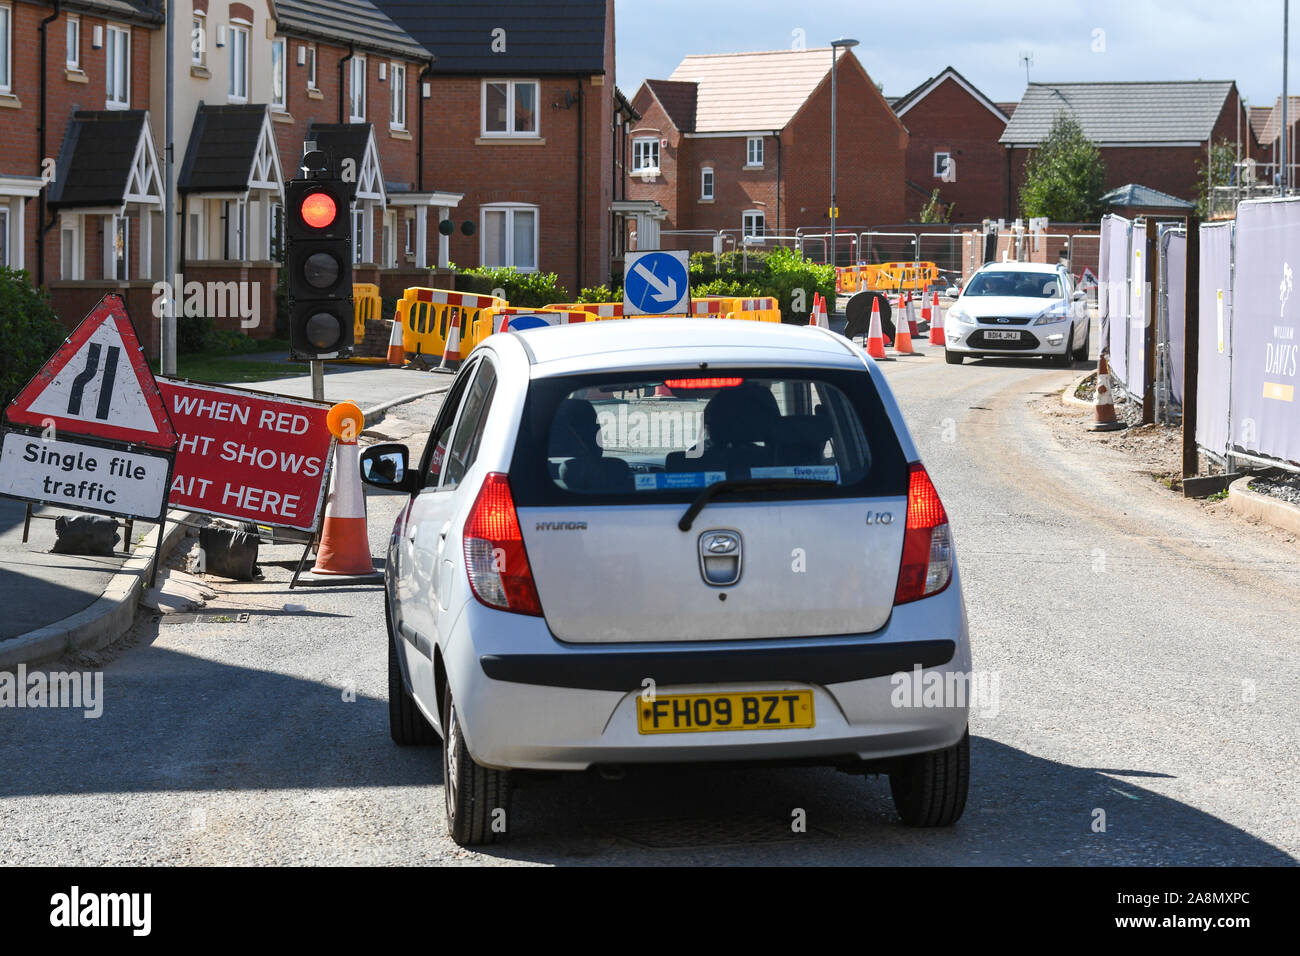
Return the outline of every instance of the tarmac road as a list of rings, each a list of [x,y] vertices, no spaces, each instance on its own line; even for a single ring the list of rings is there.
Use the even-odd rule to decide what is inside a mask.
[[[247,623],[148,624],[105,667],[105,713],[94,721],[70,711],[0,711],[0,858],[11,863],[423,863],[570,864],[642,863],[1294,865],[1300,846],[1300,710],[1296,703],[1300,568],[1296,546],[1185,502],[1127,469],[1117,455],[1059,442],[1032,403],[1078,374],[1027,363],[980,362],[948,367],[937,354],[889,363],[888,374],[954,525],[978,670],[998,677],[997,703],[972,717],[972,789],[964,818],[949,831],[909,831],[896,820],[885,779],[849,777],[828,769],[704,768],[641,770],[615,782],[592,775],[527,779],[514,795],[511,842],[484,854],[463,851],[445,836],[438,749],[398,749],[387,736],[384,626],[379,589],[282,590],[297,552],[287,547],[263,552],[268,581],[232,587],[220,605],[251,614]],[[382,556],[398,499],[369,497],[372,552]],[[437,397],[394,410],[415,429],[429,427]],[[794,811],[806,811],[807,833],[792,832]]]

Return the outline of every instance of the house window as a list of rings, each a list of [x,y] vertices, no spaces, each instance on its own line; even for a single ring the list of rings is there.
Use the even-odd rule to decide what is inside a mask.
[[[0,267],[7,267],[10,265],[9,218],[9,209],[6,207],[0,207]]]
[[[382,227],[382,245],[383,267],[388,268],[396,268],[398,264],[396,246],[396,213],[388,210],[384,215]]]
[[[408,217],[405,221],[405,255],[409,258],[414,257],[414,221]]]
[[[245,241],[246,231],[245,227],[246,207],[245,200],[223,200],[225,212],[225,228],[223,258],[227,260],[241,261],[245,260]]]
[[[279,203],[271,203],[268,208],[268,224],[267,228],[268,246],[268,258],[272,261],[281,261],[283,249],[284,206]]]
[[[483,206],[481,261],[483,266],[494,267],[513,266],[522,271],[535,271],[537,266],[538,215],[536,206],[508,205]]]
[[[60,233],[60,278],[70,280],[79,278],[76,274],[77,253],[76,232],[74,223],[65,221],[61,226]]]
[[[130,31],[124,28],[109,26],[107,30],[106,55],[106,109],[125,109],[129,107],[130,97]]]
[[[702,169],[701,186],[701,200],[714,200],[714,171],[712,167],[705,167]]]
[[[764,141],[762,137],[755,136],[747,138],[747,160],[746,165],[753,167],[761,167],[764,162]]]
[[[189,212],[189,234],[187,242],[187,258],[195,260],[202,260],[205,256],[205,248],[203,224],[203,218],[201,210]]]
[[[66,68],[75,71],[80,71],[80,20],[76,17],[70,17],[66,26]]]
[[[12,9],[8,6],[0,6],[0,92],[11,92],[12,86],[11,51],[12,16]]]
[[[760,211],[750,210],[743,214],[742,233],[744,240],[761,239],[765,236],[765,214]]]
[[[350,63],[350,120],[354,122],[360,122],[365,120],[366,106],[366,81],[367,77],[366,60],[364,56],[354,56]]]
[[[307,61],[307,88],[310,90],[317,90],[317,49],[315,45],[307,47],[306,57]]]
[[[535,81],[484,81],[482,89],[482,132],[484,136],[523,136],[534,137],[538,135],[538,114],[539,84]]]
[[[271,47],[272,63],[272,85],[271,104],[272,108],[281,111],[286,109],[286,40],[282,38],[272,39]]]
[[[195,11],[192,18],[191,37],[191,65],[203,67],[206,63],[206,14],[202,11]]]
[[[249,42],[250,32],[247,27],[231,23],[229,30],[228,40],[229,58],[229,75],[228,98],[231,102],[246,103],[248,96],[249,52]]]
[[[107,279],[126,280],[128,276],[129,248],[129,220],[123,216],[110,215],[105,217],[105,272],[103,276]]]
[[[406,125],[406,90],[405,85],[406,71],[405,64],[391,63],[391,117],[390,126],[394,129],[404,129]]]
[[[656,138],[640,138],[633,140],[633,157],[632,170],[634,174],[641,173],[658,173],[660,166],[660,141]]]
[[[941,179],[947,171],[950,158],[950,153],[946,152],[934,152],[934,176]]]

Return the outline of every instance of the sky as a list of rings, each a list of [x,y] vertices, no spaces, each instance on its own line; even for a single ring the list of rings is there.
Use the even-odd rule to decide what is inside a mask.
[[[666,78],[686,54],[790,49],[801,33],[807,48],[823,47],[843,35],[861,41],[854,52],[887,96],[902,95],[950,64],[994,101],[1019,101],[1027,78],[1021,54],[1031,53],[1030,80],[1041,82],[1120,80],[1235,80],[1250,105],[1271,105],[1281,92],[1283,0],[1164,0],[1095,0],[1089,3],[1066,0],[932,0],[892,2],[836,0],[616,0],[617,83],[630,99],[645,78]],[[1300,36],[1293,23],[1289,93],[1300,93],[1296,54]],[[1300,3],[1292,13],[1300,20]]]

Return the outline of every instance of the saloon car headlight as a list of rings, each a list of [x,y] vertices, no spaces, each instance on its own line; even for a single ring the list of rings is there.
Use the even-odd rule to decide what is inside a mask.
[[[1067,320],[1067,315],[1055,307],[1052,309],[1042,314],[1036,318],[1034,325],[1039,326],[1058,324]]]
[[[963,324],[973,325],[977,324],[977,319],[967,312],[959,308],[954,307],[948,310],[945,315],[945,320]]]

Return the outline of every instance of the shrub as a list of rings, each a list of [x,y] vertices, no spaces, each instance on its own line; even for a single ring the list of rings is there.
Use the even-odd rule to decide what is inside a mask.
[[[513,267],[480,267],[462,271],[457,278],[457,289],[488,296],[496,289],[502,289],[510,305],[529,308],[540,307],[551,303],[568,301],[568,292],[560,285],[557,274],[520,272]]]
[[[578,303],[599,303],[622,302],[624,293],[621,286],[616,286],[612,289],[607,285],[601,285],[582,289],[574,301]]]
[[[67,335],[45,292],[32,286],[27,272],[0,267],[0,407],[6,406],[48,359]]]
[[[256,351],[256,342],[249,336],[242,332],[235,330],[211,328],[204,334],[202,342],[203,346],[202,351],[210,353],[240,354]]]
[[[214,330],[214,325],[211,319],[204,316],[186,316],[178,315],[176,320],[177,324],[177,354],[197,354],[206,351],[208,337]]]
[[[805,319],[812,306],[813,293],[818,292],[830,298],[834,297],[834,272],[832,267],[811,262],[792,249],[780,247],[769,251],[749,253],[750,272],[740,272],[742,259],[739,253],[730,252],[716,257],[709,253],[697,253],[691,256],[692,295],[696,297],[711,295],[729,295],[750,297],[771,296],[777,299],[785,320]],[[793,312],[797,290],[803,291],[801,313]],[[710,270],[732,265],[736,268],[723,271]],[[755,261],[761,262],[761,269],[754,271]]]

